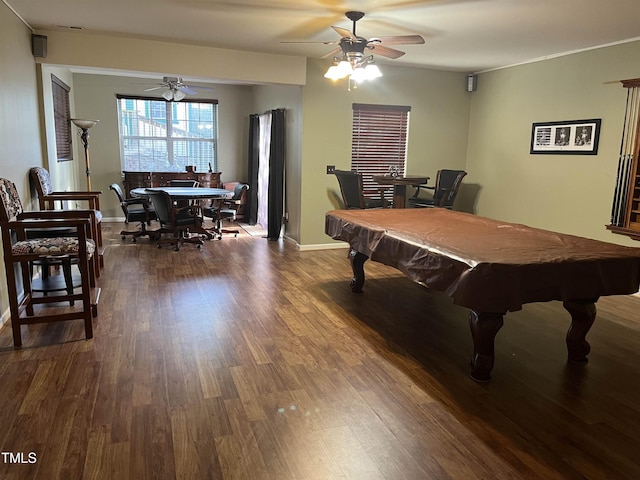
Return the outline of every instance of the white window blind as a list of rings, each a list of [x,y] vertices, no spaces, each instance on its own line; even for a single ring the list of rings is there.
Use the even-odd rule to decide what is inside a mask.
[[[372,180],[372,176],[388,174],[392,168],[401,176],[405,174],[410,106],[362,104],[353,103],[352,149],[352,156],[351,169],[363,174],[363,187],[366,197],[377,196],[379,185]],[[388,196],[388,200],[392,200],[392,191],[390,190],[384,194]]]
[[[70,107],[69,99],[70,89],[65,83],[54,75],[51,75],[52,85],[52,94],[54,113],[55,136],[56,142],[56,154],[58,162],[73,160],[71,136]]]
[[[218,129],[217,100],[183,100],[179,102],[169,102],[159,98],[117,95],[118,101],[122,169],[126,171],[184,171],[186,165],[193,165],[199,173],[210,170],[217,171],[217,147]]]

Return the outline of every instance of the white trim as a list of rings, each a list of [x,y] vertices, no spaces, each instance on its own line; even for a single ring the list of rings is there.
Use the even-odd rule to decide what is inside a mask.
[[[302,245],[298,245],[298,251],[312,251],[327,250],[344,249],[349,248],[349,244],[345,242],[339,242],[341,243],[323,244],[316,244]]]
[[[16,17],[30,29],[32,33],[35,32],[33,28],[6,0],[2,0],[2,1],[12,12]]]
[[[529,64],[566,56],[597,49],[605,48],[638,41],[640,37],[635,37],[618,41],[600,45],[558,53],[532,59],[509,65],[501,66],[477,72],[475,73],[485,73],[499,70],[507,68]]]

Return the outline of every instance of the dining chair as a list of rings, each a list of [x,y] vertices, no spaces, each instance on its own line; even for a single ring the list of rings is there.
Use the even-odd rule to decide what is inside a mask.
[[[154,208],[157,218],[160,223],[161,228],[154,234],[159,237],[158,242],[158,248],[165,244],[175,245],[175,250],[178,251],[183,243],[191,243],[196,244],[199,249],[203,243],[200,236],[191,236],[189,233],[189,227],[200,227],[202,220],[196,206],[178,207],[174,206],[173,202],[169,194],[164,191],[147,189],[146,192]],[[162,237],[161,233],[170,233],[172,237]]]
[[[130,231],[124,230],[120,231],[121,239],[125,240],[126,236],[131,235],[134,243],[139,236],[145,236],[149,234],[145,227],[158,218],[152,205],[150,205],[148,199],[140,197],[133,197],[125,200],[121,187],[118,183],[113,183],[108,187],[116,194],[122,210],[125,216],[125,223],[138,222],[140,226],[139,230]]]
[[[91,226],[91,219],[88,211],[80,210],[24,212],[15,184],[8,179],[0,178],[0,224],[14,346],[18,347],[22,346],[21,325],[83,319],[86,339],[93,337],[92,316],[97,315],[97,307],[92,302],[91,287],[95,285],[95,274],[91,258],[96,252],[96,243],[90,238]],[[60,294],[37,296],[33,290],[29,264],[40,259],[59,259],[72,258],[76,260],[81,280],[78,293],[66,291]],[[51,228],[56,229],[74,229],[74,236],[46,236],[46,231]],[[71,302],[80,301],[81,307],[74,306],[64,310],[59,304],[67,301]],[[40,237],[32,235],[35,231],[39,231],[44,235]],[[47,308],[48,304],[56,304],[55,309]],[[15,268],[16,264],[20,265],[17,272]]]
[[[199,187],[199,183],[197,180],[189,179],[169,179],[169,187],[179,187],[194,188]],[[186,207],[192,205],[197,202],[188,199],[186,200],[177,200],[173,202],[174,206],[181,207]]]
[[[388,206],[388,201],[384,198],[383,189],[379,190],[380,198],[370,198],[366,197],[363,188],[362,174],[357,172],[340,170],[335,170],[334,173],[338,180],[344,205],[346,209],[356,209],[383,208]]]
[[[245,183],[236,183],[233,192],[233,197],[226,199],[213,200],[210,206],[202,208],[202,215],[212,219],[214,223],[213,232],[221,239],[223,233],[233,234],[236,238],[240,231],[236,228],[223,228],[222,224],[224,220],[231,222],[235,222],[237,218],[237,213],[247,192],[249,185]]]
[[[442,208],[453,209],[453,205],[463,178],[467,175],[466,171],[442,169],[437,172],[435,186],[420,185],[416,187],[414,195],[407,200],[410,207],[422,208],[427,207],[438,207]],[[431,198],[420,197],[420,189],[428,189],[434,192]]]

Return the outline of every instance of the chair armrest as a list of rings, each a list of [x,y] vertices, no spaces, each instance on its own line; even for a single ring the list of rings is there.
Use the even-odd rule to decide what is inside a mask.
[[[125,205],[143,204],[147,204],[150,202],[146,199],[141,197],[131,197],[133,198],[126,199],[122,202],[121,203]]]
[[[65,219],[41,219],[13,220],[5,223],[10,228],[26,229],[31,228],[57,228],[66,226],[75,227],[91,224],[88,218],[75,218]]]
[[[18,240],[26,240],[26,230],[33,229],[41,230],[48,229],[74,228],[78,233],[83,232],[82,235],[90,238],[89,232],[91,231],[91,221],[87,218],[76,218],[65,219],[32,219],[22,220],[18,219],[7,222],[3,225],[7,228],[16,232]]]
[[[172,207],[171,209],[175,215],[182,213],[188,212],[194,215],[199,215],[202,207],[198,204],[194,204],[190,205],[181,207]]]
[[[431,190],[435,190],[435,186],[421,185],[416,185],[415,187],[415,191],[412,197],[415,198],[419,197],[420,189],[424,188],[425,189]]]
[[[51,202],[52,208],[55,201],[70,200],[87,201],[91,209],[100,210],[100,196],[98,192],[52,192],[52,193],[41,198],[46,202]]]
[[[151,206],[149,200],[145,198],[139,197],[132,197],[134,198],[125,199],[122,203],[121,201],[121,206],[125,207],[132,205],[142,205],[146,213],[150,212],[150,208]]]
[[[98,196],[102,194],[102,191],[55,191],[48,194],[51,195],[69,195],[90,196]]]
[[[78,210],[44,210],[27,212],[23,212],[16,217],[20,221],[30,219],[36,220],[40,219],[52,221],[67,221],[79,219],[86,221],[90,224],[90,232],[87,236],[96,240],[100,238],[99,235],[96,214],[95,210],[80,209]],[[55,227],[62,227],[67,226],[62,223],[57,223]]]
[[[17,217],[18,220],[33,220],[42,219],[57,220],[82,219],[90,219],[95,217],[95,210],[87,210],[81,209],[79,210],[45,210],[29,212],[22,212]]]
[[[241,200],[239,200],[223,199],[220,203],[220,207],[228,207],[237,206],[241,205]]]
[[[440,207],[444,207],[448,200],[449,195],[452,190],[453,189],[446,189],[444,188],[440,190],[443,193],[441,194],[439,202],[437,206]]]

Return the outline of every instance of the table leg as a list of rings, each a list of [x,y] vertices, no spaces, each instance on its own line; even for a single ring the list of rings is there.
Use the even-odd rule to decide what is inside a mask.
[[[474,353],[471,362],[472,371],[470,375],[472,379],[481,382],[486,382],[490,380],[490,373],[494,364],[494,340],[497,333],[503,325],[503,314],[497,313],[482,313],[471,310],[469,316],[469,322],[474,345]]]
[[[353,293],[362,293],[365,279],[364,268],[364,264],[369,257],[357,251],[352,249],[349,253],[349,257],[354,277],[351,280],[350,285]]]
[[[394,189],[393,208],[405,208],[406,198],[406,193],[407,185],[403,184],[394,184]]]
[[[568,361],[583,363],[589,362],[587,356],[590,351],[590,345],[586,340],[586,336],[592,325],[595,320],[596,314],[596,308],[595,304],[598,298],[593,299],[575,300],[568,300],[563,302],[563,306],[571,314],[572,322],[566,336],[566,343],[568,351]]]

